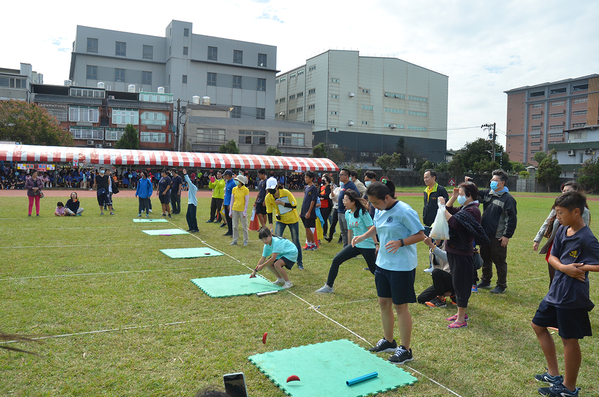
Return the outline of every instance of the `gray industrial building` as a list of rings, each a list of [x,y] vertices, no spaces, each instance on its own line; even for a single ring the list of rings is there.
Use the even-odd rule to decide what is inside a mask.
[[[357,162],[372,162],[382,154],[394,152],[399,139],[403,137],[405,147],[434,162],[445,161],[447,133],[448,95],[448,76],[395,58],[389,58],[360,56],[358,51],[330,50],[306,60],[306,64],[277,75],[275,106],[277,120],[302,121],[311,123],[313,127],[314,144],[324,142],[328,148],[338,148],[346,154],[346,160]]]
[[[43,84],[43,75],[34,71],[31,64],[25,63],[21,63],[19,69],[0,68],[0,100],[19,100],[27,102],[31,102],[31,84]]]

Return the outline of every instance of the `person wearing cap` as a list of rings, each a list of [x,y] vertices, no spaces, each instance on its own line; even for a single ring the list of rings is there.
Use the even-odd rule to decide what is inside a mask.
[[[227,233],[224,234],[224,236],[233,236],[232,227],[232,221],[230,215],[230,208],[232,193],[233,188],[237,186],[233,178],[233,173],[231,169],[227,169],[224,174],[225,183],[224,206],[224,212],[227,225],[228,229]]]
[[[229,217],[232,218],[233,241],[229,245],[236,245],[239,237],[239,231],[238,229],[240,220],[243,230],[244,242],[244,246],[248,245],[247,211],[249,202],[249,190],[246,186],[248,178],[242,175],[237,175],[234,180],[237,186],[232,189],[231,202],[229,212]]]
[[[297,202],[292,193],[278,184],[275,177],[269,177],[266,183],[266,188],[267,194],[265,198],[265,205],[269,223],[269,227],[272,231],[273,227],[272,215],[274,211],[276,218],[276,225],[274,235],[278,237],[282,237],[286,227],[288,226],[291,234],[291,239],[293,243],[297,248],[298,252],[297,262],[299,270],[303,270],[302,249],[299,239],[299,217],[296,210]]]

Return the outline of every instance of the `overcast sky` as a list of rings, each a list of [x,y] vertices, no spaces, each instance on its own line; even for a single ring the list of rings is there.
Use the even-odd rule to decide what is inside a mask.
[[[193,33],[257,42],[277,46],[277,69],[283,71],[302,65],[306,59],[329,49],[358,49],[361,55],[396,57],[449,76],[448,149],[459,149],[467,142],[485,136],[479,125],[497,122],[500,143],[505,144],[506,114],[506,90],[599,72],[599,1],[595,0],[506,0],[502,1],[428,0],[409,1],[403,0],[340,1],[336,0],[229,0],[188,2],[107,0],[96,2],[34,0],[27,3],[5,2],[2,6],[0,53],[0,67],[18,69],[20,62],[32,64],[34,70],[43,74],[45,84],[62,84],[69,76],[70,55],[77,25],[82,25],[164,37],[166,27],[172,19],[193,22]]]

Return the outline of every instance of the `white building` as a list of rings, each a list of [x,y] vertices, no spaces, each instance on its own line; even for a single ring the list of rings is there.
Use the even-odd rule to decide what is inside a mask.
[[[567,136],[567,143],[555,144],[550,144],[548,150],[557,149],[557,159],[562,169],[562,177],[574,178],[578,177],[578,171],[586,160],[595,160],[599,154],[599,125],[594,125],[564,131]]]

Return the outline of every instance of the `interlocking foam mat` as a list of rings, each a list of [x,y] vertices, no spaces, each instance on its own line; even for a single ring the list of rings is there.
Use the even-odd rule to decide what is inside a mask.
[[[249,279],[250,273],[241,275],[216,277],[193,279],[191,281],[209,296],[213,298],[246,295],[250,295],[258,293],[284,289],[259,276]]]
[[[349,340],[338,340],[254,355],[247,358],[254,364],[274,383],[287,394],[293,397],[311,397],[316,396],[339,397],[357,397],[380,393],[416,383],[417,379],[396,365],[391,363],[364,349]],[[379,376],[351,386],[347,386],[346,381],[377,371]],[[285,382],[290,375],[295,375],[299,377],[300,381]]]
[[[165,219],[152,219],[144,218],[146,219],[138,218],[137,219],[133,219],[133,222],[136,223],[164,223],[169,222]]]
[[[181,229],[157,229],[153,230],[143,230],[143,232],[149,235],[167,235],[165,236],[176,235],[189,234],[189,233]]]
[[[188,258],[208,257],[215,256],[220,256],[225,255],[218,251],[205,247],[198,247],[196,248],[189,248],[167,249],[162,249],[159,251],[173,259]]]

